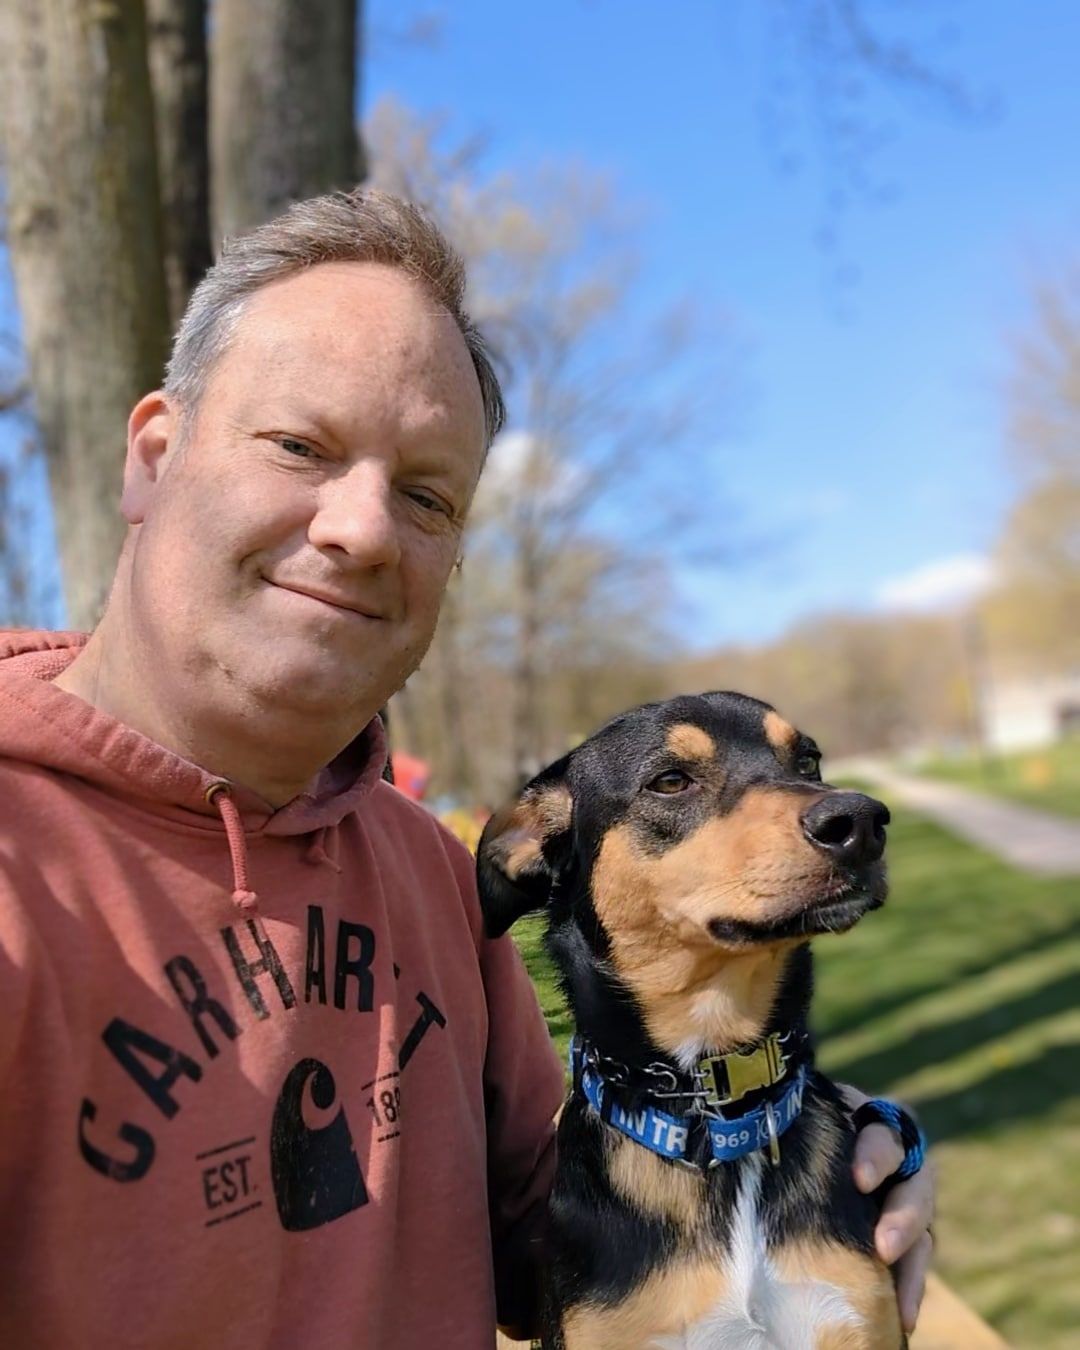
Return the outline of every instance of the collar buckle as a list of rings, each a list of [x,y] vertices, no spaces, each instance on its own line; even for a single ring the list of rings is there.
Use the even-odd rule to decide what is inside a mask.
[[[780,1035],[774,1032],[758,1046],[744,1053],[734,1052],[724,1055],[705,1057],[697,1064],[697,1072],[705,1091],[705,1099],[710,1106],[724,1106],[740,1099],[752,1091],[773,1086],[784,1077],[788,1058],[782,1053]]]

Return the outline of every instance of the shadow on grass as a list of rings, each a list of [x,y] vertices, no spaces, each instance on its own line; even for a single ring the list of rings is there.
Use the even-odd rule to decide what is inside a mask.
[[[979,1012],[942,1024],[930,1025],[915,1031],[904,1040],[873,1052],[830,1064],[831,1069],[839,1078],[859,1084],[867,1091],[884,1091],[890,1082],[911,1076],[924,1067],[951,1059],[1030,1023],[1071,1011],[1078,1003],[1078,980],[1075,973],[1070,972],[1050,982],[998,1002]]]
[[[1058,1104],[1076,1095],[1080,1074],[1080,1044],[1047,1046],[1039,1055],[988,1074],[977,1083],[961,1089],[917,1100],[919,1114],[934,1143],[964,1136],[976,1136],[1013,1122],[1044,1117]]]
[[[948,979],[935,979],[909,985],[893,994],[875,1000],[871,998],[846,1014],[822,1018],[820,1030],[824,1038],[829,1039],[859,1030],[875,1020],[885,1018],[909,1005],[994,971],[1006,965],[1058,946],[1080,935],[1080,918],[1060,928],[1037,933],[1028,941],[1002,952],[995,952],[968,964],[960,965],[950,972]],[[1072,1004],[1079,1001],[1074,980]],[[927,1058],[937,1059],[942,1058],[935,1048],[935,1053]],[[939,1034],[936,1029],[927,1034],[934,1038]],[[894,1069],[889,1076],[894,1078],[900,1075]],[[895,1052],[888,1052],[892,1063]],[[849,1072],[846,1064],[843,1072]]]
[[[568,1041],[574,1030],[574,1025],[568,1010],[564,1010],[547,1015],[548,1030],[553,1040],[560,1044],[564,1041]]]

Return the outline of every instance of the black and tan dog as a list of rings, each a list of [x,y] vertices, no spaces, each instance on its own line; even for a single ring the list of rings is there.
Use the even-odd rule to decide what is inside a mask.
[[[818,748],[767,705],[740,694],[710,693],[644,706],[619,717],[529,784],[516,803],[489,821],[478,851],[480,886],[488,932],[499,935],[526,911],[548,909],[548,944],[576,1022],[573,1090],[560,1119],[544,1314],[546,1350],[893,1350],[904,1344],[890,1272],[873,1253],[874,1201],[856,1191],[851,1170],[854,1133],[835,1085],[814,1069],[806,1019],[812,984],[809,938],[846,929],[883,902],[886,808],[867,796],[821,783]]]

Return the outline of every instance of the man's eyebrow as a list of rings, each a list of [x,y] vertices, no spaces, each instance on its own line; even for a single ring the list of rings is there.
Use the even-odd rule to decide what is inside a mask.
[[[285,397],[279,400],[261,400],[253,406],[250,412],[243,414],[249,425],[262,431],[271,430],[334,434],[333,424],[325,414],[320,414],[304,405],[295,403]]]
[[[457,469],[467,467],[468,453],[465,447],[447,442],[439,446],[403,446],[402,450],[407,459],[406,467],[409,472],[445,474],[453,475]]]

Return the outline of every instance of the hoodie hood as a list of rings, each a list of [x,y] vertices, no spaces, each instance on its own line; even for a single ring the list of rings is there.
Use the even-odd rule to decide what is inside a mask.
[[[217,822],[224,829],[219,805],[223,786],[236,811],[236,819],[248,834],[299,835],[332,828],[357,807],[379,781],[386,761],[386,745],[381,723],[377,717],[296,797],[277,810],[252,790],[226,782],[51,683],[67,667],[88,640],[84,633],[25,631],[0,632],[0,755],[72,775],[166,815],[194,812]]]

